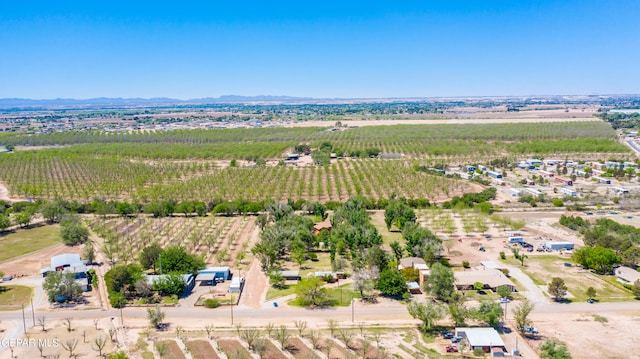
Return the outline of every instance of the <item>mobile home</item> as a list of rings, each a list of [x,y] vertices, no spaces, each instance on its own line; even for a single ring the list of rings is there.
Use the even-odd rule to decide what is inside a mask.
[[[499,179],[503,178],[502,174],[499,173],[494,171],[488,171],[487,174],[492,177],[498,179]]]
[[[550,250],[559,250],[563,249],[572,250],[574,249],[574,244],[570,242],[564,242],[550,241],[545,243],[545,249]]]
[[[514,197],[518,197],[522,196],[522,190],[521,190],[514,188],[510,188],[509,191],[511,196]]]
[[[559,189],[560,193],[564,194],[568,196],[573,196],[573,197],[577,196],[577,192],[575,190],[563,187]]]
[[[607,178],[597,177],[593,177],[594,180],[599,183],[604,184],[611,184],[611,180]]]

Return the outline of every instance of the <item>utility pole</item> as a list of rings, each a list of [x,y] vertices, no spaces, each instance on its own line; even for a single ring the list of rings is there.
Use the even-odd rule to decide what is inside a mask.
[[[21,305],[22,311],[23,324],[25,335],[27,331],[26,324],[24,308],[24,304]]]
[[[120,305],[120,309],[121,323],[122,328],[124,328],[123,313],[123,305]]]
[[[31,304],[32,314],[33,326],[35,326],[35,313],[33,303],[33,299],[31,299]]]
[[[233,310],[234,302],[233,304],[234,298],[234,296],[232,296],[231,301],[231,306],[230,304],[231,312],[231,324],[232,326],[234,321],[233,314]]]
[[[352,324],[354,321],[354,304],[355,300],[353,297],[351,302],[352,314]]]

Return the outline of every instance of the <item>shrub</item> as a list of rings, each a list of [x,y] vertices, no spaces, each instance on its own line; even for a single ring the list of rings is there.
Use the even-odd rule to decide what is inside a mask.
[[[506,256],[504,252],[502,251],[498,254],[500,255],[500,259],[505,260],[506,258]]]
[[[220,306],[220,304],[219,300],[209,298],[204,301],[204,306],[211,309],[216,308]]]
[[[470,268],[470,264],[468,260],[467,262],[466,260],[462,262],[463,267],[466,268]]]
[[[308,253],[308,257],[311,261],[316,262],[318,261],[318,257],[316,253]]]

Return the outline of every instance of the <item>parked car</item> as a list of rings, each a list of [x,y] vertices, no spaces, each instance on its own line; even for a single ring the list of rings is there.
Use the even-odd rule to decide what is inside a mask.
[[[452,332],[448,331],[442,331],[441,334],[444,339],[450,339],[454,337],[454,334]]]
[[[451,340],[452,343],[457,343],[461,341],[462,339],[462,337],[460,336],[454,336],[456,337],[452,337]]]
[[[487,250],[483,247],[481,247],[480,246],[479,251],[485,252]]]
[[[595,302],[593,299],[589,298],[588,300],[587,298],[587,303],[592,304]]]
[[[505,303],[509,303],[510,301],[510,299],[506,297],[503,297],[499,299],[499,303],[503,304]]]
[[[610,210],[609,213],[610,214],[618,214],[618,212],[614,210]]]
[[[532,334],[538,334],[538,329],[530,325],[525,325],[524,329],[525,331],[526,332]]]
[[[450,353],[451,352],[457,353],[458,351],[458,350],[457,346],[453,345],[447,345],[446,348],[446,352]]]
[[[593,215],[593,212],[591,211],[586,211],[585,214],[588,215]]]

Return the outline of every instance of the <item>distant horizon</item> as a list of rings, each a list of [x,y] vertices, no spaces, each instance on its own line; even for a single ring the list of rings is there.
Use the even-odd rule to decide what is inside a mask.
[[[500,0],[476,1],[454,0],[408,1],[297,2],[284,0],[275,3],[259,1],[227,2],[195,1],[179,3],[161,3],[111,1],[107,4],[75,1],[57,2],[31,0],[0,2],[0,80],[0,98],[50,99],[59,98],[83,99],[100,98],[159,98],[190,99],[222,96],[226,93],[257,94],[283,94],[320,99],[334,98],[343,99],[531,96],[535,94],[617,94],[640,93],[640,73],[635,62],[640,56],[640,39],[637,35],[638,1],[546,0],[531,2]]]
[[[469,95],[415,96],[368,97],[313,97],[290,95],[271,95],[267,94],[253,95],[226,94],[218,96],[204,96],[189,98],[180,98],[167,96],[147,97],[138,96],[134,97],[128,97],[118,96],[114,97],[108,96],[86,97],[58,97],[40,98],[18,97],[0,97],[0,101],[13,100],[44,101],[70,100],[75,101],[84,101],[105,99],[108,100],[173,100],[177,101],[208,100],[206,99],[218,100],[228,98],[242,98],[246,99],[261,98],[273,98],[276,100],[284,100],[288,99],[295,100],[374,100],[379,99],[383,100],[404,99],[457,99],[480,98],[536,98],[559,97],[640,97],[640,93],[603,93],[567,94],[559,93],[557,94],[534,94],[492,95]]]

